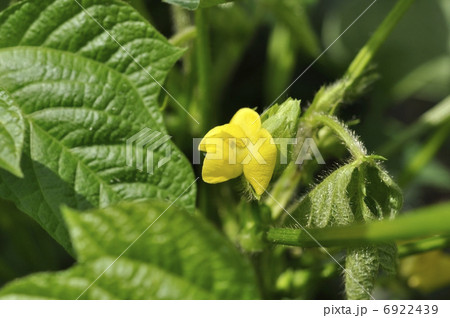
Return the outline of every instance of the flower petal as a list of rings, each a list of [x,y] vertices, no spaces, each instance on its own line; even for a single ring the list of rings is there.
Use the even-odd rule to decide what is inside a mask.
[[[261,146],[257,149],[259,154],[256,157],[250,150],[249,154],[252,158],[247,163],[243,164],[243,170],[245,177],[252,186],[258,195],[262,195],[267,188],[272,177],[277,158],[277,149],[269,132],[262,128],[258,133],[259,137],[265,139]],[[260,161],[261,156],[265,162]]]
[[[198,148],[200,151],[209,152],[207,151],[215,152],[215,146],[216,142],[212,139],[220,138],[225,140],[230,139],[236,139],[236,143],[238,147],[244,148],[245,146],[244,142],[245,138],[245,134],[243,130],[239,126],[231,124],[226,124],[219,126],[215,127],[208,132],[204,137],[200,143]]]
[[[216,154],[207,153],[206,157],[203,164],[202,173],[202,177],[205,182],[214,184],[217,183],[224,182],[237,177],[241,175],[243,171],[242,165],[238,163],[230,164],[229,161],[228,156],[223,159],[210,158]]]
[[[249,108],[242,108],[234,115],[230,122],[230,124],[236,125],[240,127],[244,132],[248,138],[253,139],[258,133],[261,127],[261,122],[259,114],[255,111]]]

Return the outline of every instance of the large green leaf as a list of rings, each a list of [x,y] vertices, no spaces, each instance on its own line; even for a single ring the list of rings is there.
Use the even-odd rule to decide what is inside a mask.
[[[13,282],[0,291],[0,298],[31,298],[76,299],[83,293],[81,299],[205,299],[213,298],[226,299],[250,299],[259,297],[254,273],[248,261],[240,255],[236,248],[205,220],[190,214],[165,202],[152,200],[147,202],[125,203],[81,214],[69,209],[65,209],[65,216],[80,264],[64,272],[33,275],[24,279]],[[124,254],[84,293],[85,289],[126,250]]]
[[[166,134],[157,101],[160,88],[156,81],[162,83],[168,72],[182,52],[171,45],[130,6],[120,1],[96,0],[74,1],[70,0],[22,1],[0,14],[0,83],[12,96],[19,106],[28,127],[21,167],[26,178],[20,179],[0,170],[0,195],[15,202],[18,207],[38,221],[57,241],[70,251],[71,244],[60,213],[60,206],[64,204],[80,210],[109,204],[125,199],[159,198],[173,201],[193,212],[195,201],[195,185],[188,188],[195,180],[189,162],[170,141],[153,150],[154,162],[158,162],[171,150],[170,160],[151,174],[126,165],[126,140],[146,128]],[[144,150],[144,162],[148,159]]]
[[[25,132],[25,124],[19,109],[7,92],[0,88],[0,168],[6,169],[6,170],[19,177],[23,176],[20,167],[20,162]]]
[[[158,83],[162,84],[169,70],[182,54],[182,50],[173,46],[160,34],[134,9],[123,1],[113,0],[27,0],[12,6],[0,14],[0,48],[24,46],[36,46],[50,48],[83,56],[101,63],[123,74],[136,90],[146,107],[150,110],[149,114],[159,126],[160,131],[164,131],[163,120],[158,110],[157,98],[160,90]]]
[[[162,0],[165,2],[172,4],[178,5],[182,7],[190,10],[194,10],[200,8],[209,7],[217,5],[223,3],[233,1],[231,0]]]

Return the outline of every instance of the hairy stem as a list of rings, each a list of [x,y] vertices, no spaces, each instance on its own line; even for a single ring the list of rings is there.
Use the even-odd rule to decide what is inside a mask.
[[[355,159],[362,159],[367,155],[365,150],[362,145],[352,133],[338,121],[330,116],[318,114],[311,115],[311,120],[314,126],[324,125],[332,130],[342,141]]]

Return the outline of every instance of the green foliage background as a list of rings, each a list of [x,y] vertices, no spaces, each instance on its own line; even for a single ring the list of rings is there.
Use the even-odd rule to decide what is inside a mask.
[[[450,295],[449,256],[450,186],[449,154],[450,110],[450,2],[415,0],[361,72],[357,72],[365,57],[351,63],[395,5],[390,1],[379,0],[310,67],[311,63],[370,5],[371,1],[291,0],[239,0],[229,3],[218,0],[147,0],[79,0],[86,12],[72,0],[21,1],[0,14],[0,287],[0,298],[127,299],[273,299],[338,299],[344,296],[342,285],[344,280],[348,298],[367,298],[366,289],[376,298],[448,299]],[[328,164],[323,168],[308,162],[300,175],[292,166],[276,171],[272,190],[259,202],[249,202],[243,193],[246,185],[239,179],[212,186],[195,179],[201,174],[201,166],[191,166],[193,137],[201,137],[212,127],[227,122],[240,107],[256,107],[261,114],[275,103],[263,116],[267,126],[286,137],[293,137],[299,124],[301,134],[314,136]],[[155,152],[158,158],[170,146],[173,160],[150,176],[126,165],[125,140],[147,126],[173,136],[172,141]],[[341,268],[283,211],[284,207],[312,233],[349,272],[343,280]],[[110,36],[111,34],[136,60],[131,58]],[[156,81],[164,86],[176,100],[162,91]],[[318,114],[314,110],[336,115],[339,119]],[[0,10],[9,7],[9,1],[0,1]],[[435,270],[423,269],[425,263],[435,264]],[[392,219],[398,215],[396,223],[374,221]],[[284,91],[299,74],[303,74],[288,90]],[[179,106],[183,104],[194,119]],[[150,76],[136,62],[149,70]],[[91,18],[97,19],[106,31]]]

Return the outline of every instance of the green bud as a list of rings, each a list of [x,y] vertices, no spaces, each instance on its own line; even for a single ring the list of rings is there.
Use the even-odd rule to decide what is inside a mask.
[[[273,138],[294,138],[296,135],[298,123],[300,115],[300,100],[289,98],[284,103],[280,104],[276,104],[266,110],[261,116],[262,127],[268,130]]]
[[[297,133],[299,119],[301,110],[300,109],[300,100],[297,100],[289,98],[282,104],[276,104],[269,108],[261,115],[262,127],[268,130],[274,139],[279,153],[278,159],[283,158],[281,157],[287,158],[286,163],[290,161],[291,157],[290,155],[294,146],[293,144],[290,144],[288,138],[295,138]],[[281,171],[279,161],[275,170],[276,173]]]

